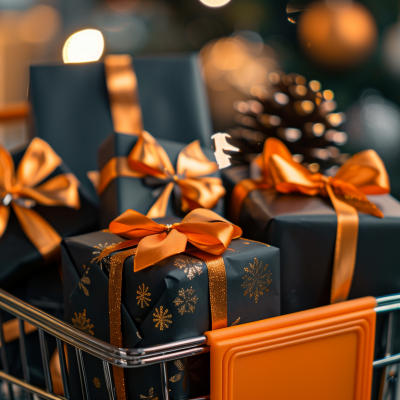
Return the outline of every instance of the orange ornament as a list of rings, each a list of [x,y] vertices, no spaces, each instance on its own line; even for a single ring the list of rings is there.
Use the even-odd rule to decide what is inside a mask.
[[[376,47],[377,39],[377,28],[375,20],[371,13],[366,7],[359,3],[350,1],[331,1],[321,1],[315,3],[301,15],[298,25],[298,35],[300,43],[305,51],[312,59],[321,64],[335,68],[346,68],[358,65],[370,56]]]

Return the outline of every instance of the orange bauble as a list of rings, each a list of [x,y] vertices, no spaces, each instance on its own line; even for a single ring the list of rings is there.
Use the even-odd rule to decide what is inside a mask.
[[[300,17],[298,25],[298,33],[300,44],[308,55],[317,62],[335,68],[345,68],[355,66],[366,60],[372,53],[376,47],[377,39],[377,27],[374,18],[367,8],[359,3],[349,1],[333,0],[328,1],[322,1],[312,4]]]

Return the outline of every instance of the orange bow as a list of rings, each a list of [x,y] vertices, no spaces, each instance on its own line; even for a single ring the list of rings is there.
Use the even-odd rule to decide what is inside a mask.
[[[197,209],[188,214],[181,222],[170,225],[158,224],[146,216],[132,210],[127,211],[110,223],[109,227],[110,231],[120,236],[128,238],[133,240],[130,245],[134,242],[139,243],[134,261],[134,271],[137,272],[173,255],[182,253],[186,250],[188,242],[200,250],[213,255],[221,255],[227,248],[232,240],[241,236],[242,232],[238,226],[232,224],[210,210],[202,209]]]
[[[165,185],[160,196],[147,214],[151,218],[165,217],[169,199],[174,188],[179,189],[180,193],[182,211],[187,212],[199,208],[212,209],[225,194],[221,179],[214,177],[206,177],[218,170],[218,165],[214,162],[209,161],[202,151],[199,142],[195,141],[188,145],[179,153],[176,172],[166,152],[148,132],[143,131],[139,137],[137,142],[127,158],[123,157],[116,157],[110,160],[101,171],[100,178],[99,193],[100,195],[114,178],[121,177],[145,178],[149,184]]]
[[[385,194],[390,192],[389,178],[383,163],[375,151],[367,150],[359,153],[350,158],[339,170],[335,177],[327,177],[319,173],[313,174],[303,166],[293,160],[291,153],[280,140],[271,137],[266,141],[263,153],[254,160],[253,168],[258,166],[262,174],[262,180],[245,180],[236,185],[232,195],[232,213],[234,222],[238,220],[243,201],[250,191],[257,189],[274,189],[281,193],[300,193],[311,196],[322,195],[330,198],[337,214],[338,221],[333,274],[331,292],[331,303],[347,300],[350,291],[356,259],[359,220],[357,210],[380,218],[384,215],[376,206],[367,199],[366,194]]]
[[[61,159],[47,143],[38,138],[34,138],[28,147],[16,171],[13,160],[7,149],[0,145],[0,239],[7,227],[11,205],[25,234],[44,257],[59,247],[61,238],[48,222],[31,208],[38,204],[49,206],[65,206],[78,209],[80,205],[78,189],[79,183],[73,174],[60,174],[39,185],[47,177],[62,163]]]

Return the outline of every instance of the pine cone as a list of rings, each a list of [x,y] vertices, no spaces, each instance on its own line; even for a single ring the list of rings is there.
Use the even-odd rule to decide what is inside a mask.
[[[268,88],[257,86],[252,87],[251,92],[253,99],[246,101],[238,101],[233,104],[238,113],[235,118],[239,126],[229,131],[233,139],[231,143],[241,149],[242,160],[249,163],[254,156],[262,151],[265,140],[270,137],[276,137],[283,141],[292,153],[294,160],[304,164],[313,173],[321,171],[331,174],[347,159],[348,155],[340,153],[339,147],[347,142],[347,134],[338,130],[340,126],[345,120],[345,114],[334,112],[337,105],[333,99],[335,94],[330,90],[321,91],[321,84],[317,81],[307,82],[303,76],[294,73],[286,75],[281,72],[272,72],[269,77],[273,85]]]

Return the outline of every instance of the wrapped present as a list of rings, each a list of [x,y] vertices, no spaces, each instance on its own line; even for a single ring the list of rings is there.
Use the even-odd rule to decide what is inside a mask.
[[[389,195],[389,180],[383,164],[378,155],[372,150],[361,152],[350,158],[338,171],[335,177],[313,174],[295,161],[283,143],[276,139],[268,139],[263,152],[253,163],[250,170],[246,167],[234,167],[223,172],[223,179],[229,195],[231,216],[243,229],[244,235],[253,239],[267,242],[281,249],[281,312],[285,314],[313,308],[348,299],[371,295],[380,296],[400,292],[400,276],[395,264],[400,228],[400,204]]]
[[[61,159],[48,144],[39,138],[35,138],[24,151],[19,152],[11,156],[5,147],[0,146],[0,252],[2,260],[2,265],[0,271],[0,287],[9,289],[22,280],[30,277],[46,265],[58,259],[61,239],[65,237],[90,231],[97,228],[97,209],[93,207],[84,191],[79,188],[79,182],[63,163]]]
[[[127,55],[105,57],[104,63],[93,63],[32,66],[30,72],[30,100],[32,104],[33,116],[32,126],[34,134],[47,141],[71,168],[83,185],[94,192],[86,173],[97,168],[96,155],[97,148],[113,131],[123,133],[140,133],[143,127],[149,131],[157,138],[180,141],[187,144],[199,138],[203,146],[209,146],[211,141],[212,127],[204,85],[200,74],[197,54],[187,56],[173,57],[150,57],[136,58],[132,61]],[[142,111],[139,106],[139,96]]]
[[[99,148],[99,160],[100,180],[98,188],[100,199],[101,221],[102,227],[107,227],[109,223],[128,209],[133,209],[152,218],[159,218],[173,215],[181,217],[196,208],[205,208],[212,209],[220,215],[223,211],[223,197],[225,193],[217,164],[209,160],[214,158],[211,149],[202,149],[198,140],[186,146],[180,143],[163,140],[156,141],[148,132],[143,131],[139,136],[115,133],[110,136]]]
[[[177,219],[165,218],[156,222],[135,211],[129,210],[112,222],[108,230],[67,239],[63,243],[63,261],[65,320],[85,332],[119,347],[144,347],[202,335],[206,331],[268,318],[279,315],[280,299],[279,250],[270,246],[240,238],[241,230],[210,210],[196,209],[190,213],[178,224]],[[170,399],[181,400],[209,394],[209,355],[205,354],[188,359],[177,360],[168,364]],[[113,368],[118,400],[129,398],[161,398],[160,366],[155,365],[137,369],[124,371],[118,367]],[[108,394],[103,375],[102,362],[84,353],[90,396],[97,399],[108,399]],[[72,398],[80,399],[79,373],[75,362],[69,362]],[[67,357],[75,358],[75,353],[72,348]]]

